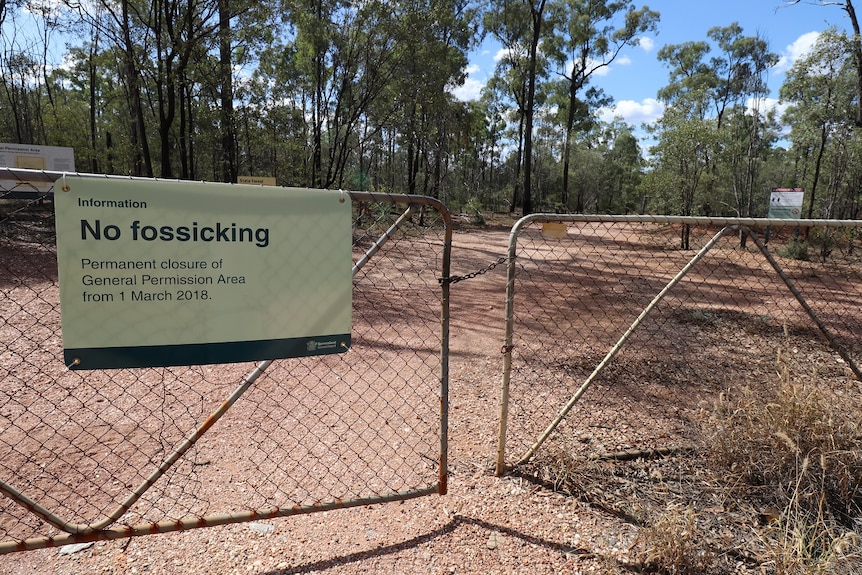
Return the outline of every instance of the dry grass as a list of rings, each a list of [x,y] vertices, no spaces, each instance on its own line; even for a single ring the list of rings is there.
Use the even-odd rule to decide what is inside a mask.
[[[671,575],[696,575],[710,572],[715,566],[715,555],[708,545],[708,539],[705,532],[697,523],[697,513],[692,506],[681,508],[674,505],[641,532],[637,545],[640,550],[640,563],[646,571]]]
[[[815,376],[805,377],[779,353],[777,360],[777,383],[766,392],[746,389],[735,394],[723,392],[712,407],[701,412],[702,436],[693,454],[647,452],[632,461],[601,461],[557,451],[534,461],[533,473],[551,486],[639,525],[639,534],[629,553],[628,570],[669,575],[744,573],[779,575],[862,574],[862,547],[858,536],[862,525],[862,424],[859,413],[836,400],[832,390],[824,390]]]
[[[714,430],[706,437],[709,455],[718,467],[728,469],[751,484],[775,486],[776,501],[796,501],[801,508],[814,511],[821,508],[844,522],[858,515],[862,482],[862,453],[860,449],[860,414],[844,409],[820,390],[817,381],[794,378],[779,354],[778,363],[780,375],[774,398],[761,398],[746,389],[737,399],[723,393],[706,422],[705,428]]]
[[[858,531],[862,510],[862,427],[859,414],[826,397],[815,378],[796,377],[779,353],[778,359],[779,381],[773,398],[760,398],[746,390],[737,400],[723,394],[707,420],[706,428],[714,430],[707,438],[708,453],[717,469],[724,469],[751,486],[762,487],[765,527],[760,534],[766,553],[764,564],[775,574],[858,573],[862,568]]]

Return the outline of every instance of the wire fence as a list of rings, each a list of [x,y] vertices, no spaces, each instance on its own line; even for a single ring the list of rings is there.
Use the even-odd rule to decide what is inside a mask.
[[[451,222],[445,207],[428,198],[353,192],[353,340],[348,353],[262,362],[132,369],[72,370],[64,363],[52,192],[58,175],[10,169],[0,174],[0,497],[0,553],[254,520],[444,493],[447,488],[449,285],[508,264],[503,409],[497,453],[497,473],[529,461],[542,449],[558,446],[594,455],[683,445],[696,433],[697,413],[724,390],[769,385],[776,379],[775,356],[782,351],[825,388],[835,401],[862,408],[859,367],[862,356],[862,231],[858,222],[534,215],[520,220],[512,231],[509,254],[466,276],[450,276]]]
[[[797,361],[804,377],[817,378],[834,400],[862,407],[860,390],[862,342],[862,224],[854,222],[534,215],[519,220],[510,239],[501,421],[497,457],[497,474],[530,461],[543,447],[592,456],[683,446],[697,434],[697,412],[716,400],[722,391],[775,384],[777,352]]]
[[[0,455],[0,553],[299,514],[446,492],[448,392],[448,283],[438,281],[448,275],[452,228],[445,207],[430,198],[353,192],[353,300],[352,345],[347,353],[249,363],[80,371],[70,370],[63,362],[55,226],[51,194],[58,175],[17,170],[0,173]]]

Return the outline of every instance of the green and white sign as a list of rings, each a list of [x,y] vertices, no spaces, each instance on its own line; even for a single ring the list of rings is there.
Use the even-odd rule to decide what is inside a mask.
[[[352,299],[352,215],[349,195],[337,191],[217,184],[66,177],[55,183],[55,206],[64,360],[73,369],[170,366],[238,362],[345,352],[350,346]]]
[[[768,217],[774,219],[800,219],[804,196],[804,192],[802,188],[773,188],[770,195],[770,203],[768,213]]]

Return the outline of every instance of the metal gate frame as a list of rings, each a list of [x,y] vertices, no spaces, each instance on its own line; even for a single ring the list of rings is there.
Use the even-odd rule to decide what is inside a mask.
[[[403,210],[401,214],[353,266],[352,275],[356,275],[417,211],[431,208],[440,214],[443,225],[443,236],[439,282],[441,294],[439,369],[439,452],[437,482],[426,487],[387,494],[349,499],[335,499],[288,507],[270,507],[226,514],[216,514],[135,525],[116,525],[117,521],[175,464],[179,461],[255,382],[274,361],[262,361],[246,375],[236,389],[115,509],[100,520],[89,524],[76,524],[67,521],[0,477],[0,492],[28,511],[63,533],[59,535],[0,542],[0,554],[95,541],[102,541],[283,517],[411,499],[433,494],[446,495],[448,479],[449,306],[450,284],[449,280],[452,239],[452,221],[448,210],[439,200],[425,196],[346,191],[354,202],[389,203]],[[49,197],[58,181],[69,174],[36,170],[0,168],[0,180],[20,182],[19,188],[0,192],[0,199],[23,199],[41,201]],[[126,180],[134,178],[81,173],[74,173],[77,177],[109,178]],[[217,186],[230,184],[212,183]]]
[[[670,216],[602,216],[575,214],[531,214],[520,219],[513,226],[509,236],[505,314],[505,340],[502,348],[503,364],[497,451],[495,470],[496,476],[502,476],[509,470],[529,461],[623,347],[628,339],[672,288],[724,237],[730,234],[743,234],[752,239],[761,253],[832,347],[837,352],[860,381],[862,381],[862,371],[847,351],[836,339],[814,311],[778,263],[755,231],[786,227],[802,228],[807,227],[862,228],[862,222],[855,220],[762,219],[756,218],[713,218]],[[518,236],[526,226],[536,223],[642,223],[722,226],[721,230],[711,238],[649,303],[610,349],[534,443],[513,465],[506,465],[506,439],[509,409],[514,327],[514,303]]]

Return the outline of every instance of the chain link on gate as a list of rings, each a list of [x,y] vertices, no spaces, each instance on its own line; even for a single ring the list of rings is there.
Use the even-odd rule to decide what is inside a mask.
[[[52,192],[59,174],[4,169],[0,173],[0,490],[0,553],[262,519],[412,498],[446,491],[448,404],[448,286],[435,280],[450,273],[451,225],[448,212],[437,200],[415,196],[349,192],[353,203],[353,328],[351,349],[344,354],[238,364],[90,371],[71,370],[63,363]]]
[[[442,277],[438,278],[438,282],[442,285],[447,284],[455,284],[460,282],[478,277],[493,270],[498,266],[508,261],[508,256],[502,256],[495,261],[485,267],[470,273],[460,276],[456,276]]]
[[[540,449],[584,452],[592,456],[687,445],[698,432],[697,413],[721,394],[774,386],[777,354],[805,373],[815,372],[820,389],[834,402],[852,411],[862,409],[862,395],[858,392],[862,354],[862,225],[859,221],[777,220],[619,216],[534,215],[519,220],[510,236],[510,257],[518,257],[518,266],[509,265],[502,396],[496,473],[530,462]],[[543,223],[565,223],[565,233],[543,234]],[[507,452],[516,459],[507,464]]]

